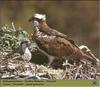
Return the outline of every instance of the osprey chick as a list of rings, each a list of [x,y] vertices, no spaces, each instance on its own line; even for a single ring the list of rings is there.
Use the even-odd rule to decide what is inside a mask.
[[[31,60],[32,56],[30,51],[28,47],[29,47],[29,42],[27,41],[22,41],[20,45],[21,45],[22,53],[22,58],[25,62],[29,62]]]
[[[96,60],[89,56],[83,53],[74,42],[75,41],[68,39],[70,38],[66,37],[68,36],[55,30],[49,27],[46,22],[46,16],[42,14],[34,14],[30,19],[29,21],[32,21],[34,26],[35,32],[34,38],[38,46],[38,49],[43,53],[48,56],[49,60],[49,65],[51,64],[55,57],[56,58],[61,58],[66,60],[71,59],[79,60],[86,59],[90,61],[95,64],[96,62]]]

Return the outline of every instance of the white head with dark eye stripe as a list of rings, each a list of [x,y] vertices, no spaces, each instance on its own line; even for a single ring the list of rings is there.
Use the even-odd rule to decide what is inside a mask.
[[[38,20],[44,20],[45,22],[46,18],[46,15],[42,14],[34,14],[34,16],[32,16]]]
[[[42,21],[46,21],[46,15],[42,14],[34,14],[29,20],[29,21],[33,21],[34,25],[34,27],[38,27],[39,29],[39,23]]]

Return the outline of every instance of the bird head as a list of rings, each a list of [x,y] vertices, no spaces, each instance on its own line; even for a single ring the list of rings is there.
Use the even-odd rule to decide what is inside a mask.
[[[23,50],[22,55],[25,51],[25,49],[30,47],[30,42],[25,40],[24,40],[22,41],[21,41],[20,45],[22,52]]]
[[[34,26],[39,26],[39,23],[43,21],[46,21],[46,15],[44,14],[35,14],[29,19],[30,23],[32,21],[34,24]]]
[[[25,47],[29,47],[29,42],[27,41],[22,41],[21,44],[21,46],[25,45]]]
[[[39,22],[44,20],[45,22],[46,18],[46,15],[44,14],[39,14],[37,13],[33,15],[29,20],[30,21],[34,21],[35,20]]]

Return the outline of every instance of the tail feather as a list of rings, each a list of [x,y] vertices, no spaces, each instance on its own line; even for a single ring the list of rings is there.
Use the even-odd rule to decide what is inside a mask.
[[[92,64],[95,64],[95,66],[97,62],[96,59],[95,59],[92,57],[88,55],[84,54],[82,55],[82,59],[84,59],[88,60],[92,62]]]

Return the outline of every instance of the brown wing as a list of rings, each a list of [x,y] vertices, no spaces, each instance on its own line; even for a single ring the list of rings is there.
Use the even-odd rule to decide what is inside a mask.
[[[43,31],[47,33],[45,34],[52,35],[64,38],[68,38],[68,36],[62,33],[57,31],[57,30],[52,29],[48,27],[48,28]]]
[[[73,40],[68,38],[68,36],[60,32],[59,32],[56,30],[49,28],[47,29],[45,29],[46,34],[51,35],[52,35],[63,38],[67,40],[72,44],[78,48],[78,47]]]
[[[36,39],[36,43],[38,44],[39,48],[45,51],[49,54],[55,56],[62,57],[63,56],[67,56],[65,57],[72,55],[74,51],[74,46],[67,40],[63,38],[54,36],[48,36],[44,37],[46,36],[42,36],[37,38]]]

